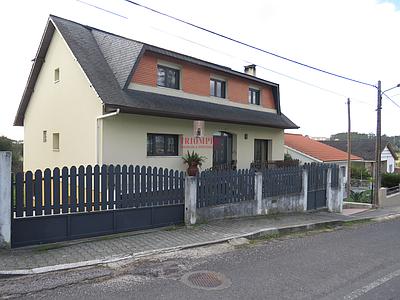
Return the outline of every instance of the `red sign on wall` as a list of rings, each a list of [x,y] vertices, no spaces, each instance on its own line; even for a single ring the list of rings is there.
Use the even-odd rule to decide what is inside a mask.
[[[200,137],[196,136],[186,137],[188,136],[182,136],[181,139],[181,144],[183,149],[204,149],[213,148],[213,136],[204,136]]]

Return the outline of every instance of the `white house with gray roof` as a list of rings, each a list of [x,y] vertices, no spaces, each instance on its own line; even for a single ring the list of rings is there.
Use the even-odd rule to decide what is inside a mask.
[[[204,168],[223,165],[234,165],[240,168],[247,168],[252,161],[282,160],[284,153],[284,129],[299,128],[280,111],[279,85],[255,76],[255,65],[247,66],[247,73],[238,72],[226,67],[146,44],[54,16],[50,16],[37,52],[15,120],[15,125],[24,127],[24,170],[28,170],[77,165],[102,164],[136,164],[177,169],[185,169],[181,157],[187,150],[194,151],[207,157]]]

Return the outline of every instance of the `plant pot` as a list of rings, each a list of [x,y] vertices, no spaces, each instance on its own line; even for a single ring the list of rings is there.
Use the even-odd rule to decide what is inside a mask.
[[[192,164],[192,166],[191,164],[187,170],[188,177],[189,176],[195,176],[197,175],[199,171],[198,166],[197,164]]]

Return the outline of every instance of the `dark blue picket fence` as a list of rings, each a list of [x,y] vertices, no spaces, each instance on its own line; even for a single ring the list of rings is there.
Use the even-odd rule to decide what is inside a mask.
[[[12,179],[12,186],[14,198],[12,202],[13,221],[12,226],[12,246],[19,246],[78,238],[181,223],[183,222],[184,200],[184,176],[183,172],[159,168],[120,165],[100,166],[94,166],[47,169],[43,171],[39,170],[34,172],[18,173]]]
[[[217,171],[204,171],[199,174],[197,184],[197,208],[223,204],[254,200],[255,184],[254,185],[255,175],[255,170],[219,170]]]

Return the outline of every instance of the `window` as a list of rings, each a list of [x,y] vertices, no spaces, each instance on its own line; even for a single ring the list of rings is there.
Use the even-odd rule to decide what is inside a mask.
[[[179,140],[178,135],[164,134],[153,134],[149,133],[147,136],[147,156],[178,156],[178,142]]]
[[[180,71],[176,69],[171,68],[159,65],[158,64],[158,68],[157,85],[159,86],[177,89],[181,88],[180,87],[179,83],[180,75]]]
[[[59,133],[53,133],[53,151],[59,151],[60,147],[60,144]]]
[[[47,132],[45,129],[43,132],[42,140],[43,138],[43,143],[46,143],[47,141]]]
[[[60,78],[60,72],[59,68],[56,68],[54,71],[54,81],[55,83],[59,82]]]
[[[216,97],[223,98],[227,97],[225,96],[226,92],[226,83],[223,81],[214,79],[210,79],[210,95]]]
[[[249,103],[252,104],[260,105],[260,91],[258,89],[250,88],[249,89],[248,95],[249,101]]]

